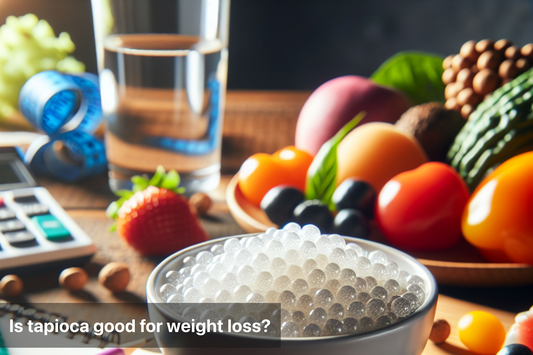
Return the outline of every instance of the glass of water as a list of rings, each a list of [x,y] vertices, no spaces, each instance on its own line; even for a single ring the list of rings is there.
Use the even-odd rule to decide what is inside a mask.
[[[92,0],[92,6],[103,110],[106,118],[105,142],[109,169],[109,181],[111,189],[116,190],[130,187],[132,175],[154,173],[158,165],[164,166],[166,170],[175,169],[180,175],[188,194],[217,188],[220,181],[221,136],[227,76],[229,14],[230,0]]]

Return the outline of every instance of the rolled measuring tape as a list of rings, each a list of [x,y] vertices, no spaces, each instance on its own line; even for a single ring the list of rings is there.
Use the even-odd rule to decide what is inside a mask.
[[[21,90],[19,97],[19,110],[30,123],[39,131],[48,135],[35,140],[28,149],[25,155],[25,162],[35,173],[56,178],[65,181],[73,181],[101,173],[106,167],[105,149],[103,143],[92,135],[99,126],[103,118],[101,106],[98,76],[88,73],[77,75],[62,74],[56,71],[46,71],[37,74],[28,80]]]

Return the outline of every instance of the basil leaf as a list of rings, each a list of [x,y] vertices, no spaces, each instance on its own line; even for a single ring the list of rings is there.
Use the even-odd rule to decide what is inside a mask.
[[[309,168],[307,175],[305,194],[307,200],[317,199],[328,205],[331,209],[335,209],[331,202],[331,198],[336,187],[337,167],[337,147],[342,140],[365,116],[367,112],[362,112],[349,122],[332,138],[322,145]]]
[[[371,77],[374,82],[381,85],[394,88],[404,92],[412,101],[416,105],[428,102],[445,102],[444,93],[445,86],[442,81],[443,68],[442,67],[443,58],[437,55],[421,52],[399,52],[384,62]]]

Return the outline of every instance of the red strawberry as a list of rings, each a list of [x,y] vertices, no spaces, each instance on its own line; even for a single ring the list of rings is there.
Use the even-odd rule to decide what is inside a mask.
[[[135,184],[133,190],[138,192],[126,191],[122,190],[116,193],[123,198],[109,206],[107,213],[111,217],[118,217],[117,226],[118,234],[131,246],[145,256],[162,255],[168,255],[191,245],[205,241],[209,238],[200,225],[196,217],[190,210],[187,200],[178,194],[184,190],[178,189],[179,177],[174,170],[166,174],[161,166],[150,181],[140,177],[131,178]]]

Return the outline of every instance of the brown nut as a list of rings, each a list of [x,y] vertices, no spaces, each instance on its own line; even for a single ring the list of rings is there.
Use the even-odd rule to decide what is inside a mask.
[[[83,269],[78,267],[71,267],[73,268],[68,268],[62,271],[59,278],[59,282],[60,286],[68,290],[72,291],[76,291],[81,290],[85,286],[88,281],[88,276],[87,272]]]
[[[476,51],[481,54],[481,53],[485,52],[494,48],[494,41],[489,39],[485,39],[478,42],[477,43],[475,47]]]
[[[448,100],[455,97],[463,88],[464,90],[464,84],[461,82],[455,82],[446,86],[445,91],[445,98]]]
[[[484,69],[496,69],[500,63],[501,59],[501,55],[497,52],[490,50],[492,51],[487,51],[481,54],[478,59],[477,63],[477,67],[480,71]]]
[[[461,69],[471,67],[472,63],[472,61],[466,58],[464,58],[460,55],[458,54],[453,57],[452,62],[452,68],[457,74]]]
[[[460,107],[461,108],[457,103],[457,101],[455,97],[453,97],[451,98],[445,102],[445,108],[451,110],[460,111]]]
[[[514,44],[510,41],[506,39],[502,39],[495,42],[494,46],[494,50],[503,52],[508,48]]]
[[[99,283],[106,288],[113,292],[118,292],[122,291],[126,288],[129,283],[130,279],[130,273],[128,265],[126,263],[118,262],[113,262],[106,265],[100,272],[98,278]]]
[[[464,119],[468,119],[470,115],[475,109],[475,107],[471,105],[468,104],[463,106],[462,107],[460,111],[461,115]]]
[[[212,205],[212,201],[210,197],[206,193],[200,192],[192,195],[189,200],[189,204],[195,207],[198,215],[202,215],[206,214],[209,209]]]
[[[467,58],[473,62],[475,62],[479,56],[479,54],[475,48],[476,44],[475,41],[471,40],[463,44],[463,45],[460,50],[460,54],[463,58]]]
[[[443,61],[443,69],[447,69],[451,67],[453,56],[454,55],[448,55]]]
[[[515,64],[515,60],[511,59],[508,59],[501,63],[501,64],[499,68],[498,73],[501,79],[507,79],[511,78],[511,79],[516,77],[518,73],[518,70]]]
[[[0,295],[7,297],[13,297],[17,296],[22,293],[23,289],[23,282],[18,276],[9,274],[3,277],[0,281]]]
[[[442,75],[442,80],[445,85],[447,85],[455,81],[456,77],[456,73],[455,72],[452,68],[445,69]]]
[[[519,73],[522,73],[529,69],[531,66],[531,61],[527,58],[521,58],[516,61],[515,65]]]
[[[449,336],[451,332],[451,326],[446,320],[440,319],[434,322],[429,338],[432,341],[437,344],[439,344],[445,342]]]
[[[531,43],[523,46],[520,51],[522,56],[532,58],[533,60],[533,43]]]
[[[499,81],[498,76],[494,70],[488,69],[484,69],[480,71],[480,72],[476,74],[473,80],[473,88],[475,92],[481,96],[485,96],[485,95],[494,91],[498,87]]]
[[[471,69],[467,68],[465,68],[460,71],[457,75],[456,80],[463,83],[465,87],[472,87],[473,77],[474,79],[475,74]]]
[[[480,96],[476,94],[472,88],[465,88],[457,94],[456,100],[458,105],[461,106],[467,105],[476,106],[481,100]]]
[[[521,56],[519,47],[511,46],[505,50],[505,57],[509,59],[517,59]]]

